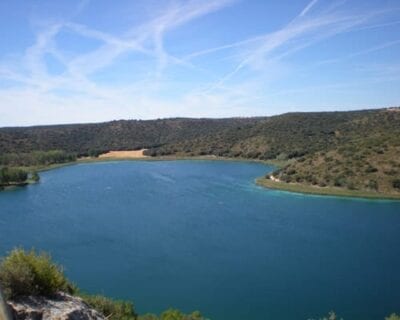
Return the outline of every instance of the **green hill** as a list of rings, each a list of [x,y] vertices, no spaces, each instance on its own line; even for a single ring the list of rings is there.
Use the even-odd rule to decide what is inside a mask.
[[[94,155],[112,150],[148,149],[145,153],[151,156],[192,156],[213,155],[223,157],[282,161],[286,164],[273,175],[281,181],[278,188],[285,184],[292,188],[297,185],[306,186],[314,190],[346,190],[355,195],[359,192],[400,197],[400,108],[388,108],[384,109],[343,112],[292,113],[270,117],[217,119],[188,119],[180,118],[142,121],[125,120],[94,124],[59,125],[16,128],[0,128],[0,164],[11,166],[20,165],[31,165],[38,162],[46,164],[67,161],[80,156]],[[263,181],[270,185],[272,181]]]

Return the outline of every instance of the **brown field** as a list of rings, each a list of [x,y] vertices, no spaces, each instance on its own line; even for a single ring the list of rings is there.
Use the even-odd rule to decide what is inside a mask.
[[[140,149],[142,150],[122,151],[110,151],[110,152],[99,155],[99,158],[106,159],[120,159],[139,158],[143,158],[148,157],[143,154],[143,152],[147,149]]]

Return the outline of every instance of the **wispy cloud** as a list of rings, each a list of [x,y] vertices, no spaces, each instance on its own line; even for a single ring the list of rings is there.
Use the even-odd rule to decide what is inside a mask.
[[[274,32],[236,43],[231,44],[201,52],[201,54],[234,47],[242,47],[242,58],[233,69],[211,85],[205,90],[208,92],[220,87],[226,82],[232,78],[242,70],[249,67],[256,68],[261,67],[263,72],[268,65],[268,62],[274,62],[296,52],[306,48],[322,40],[353,30],[357,27],[365,24],[372,18],[382,13],[382,10],[357,14],[348,14],[338,13],[333,10],[339,5],[335,4],[328,8],[322,13],[308,18],[306,15],[317,3],[317,1],[311,1],[300,13],[284,27]],[[259,43],[255,47],[252,43],[249,49],[245,46],[252,42]],[[195,56],[195,53],[190,56]]]
[[[143,118],[177,115],[184,116],[202,116],[211,114],[217,116],[248,115],[248,106],[256,106],[258,114],[263,113],[261,106],[269,103],[265,98],[279,96],[283,92],[296,92],[296,89],[272,89],[273,83],[291,72],[289,58],[321,41],[347,32],[395,26],[399,22],[377,23],[375,19],[386,14],[386,10],[378,9],[364,12],[340,10],[346,2],[340,1],[325,3],[321,0],[312,0],[295,16],[280,28],[271,32],[249,36],[230,43],[224,43],[179,56],[169,48],[167,35],[205,16],[236,4],[237,0],[213,0],[207,1],[195,0],[170,2],[165,7],[155,11],[150,19],[140,24],[133,24],[122,32],[116,33],[97,29],[90,25],[76,22],[74,18],[92,6],[93,2],[82,0],[75,9],[73,15],[61,21],[42,23],[36,32],[35,41],[22,55],[0,60],[0,80],[13,82],[5,87],[0,87],[0,100],[21,114],[31,114],[41,121],[47,123],[63,114],[62,122],[91,121],[90,115],[96,114],[95,120],[108,120],[119,116]],[[132,80],[117,84],[110,82],[102,83],[96,80],[97,74],[118,64],[118,58],[132,56],[146,64],[142,71],[139,61],[125,67],[133,74],[140,73]],[[99,45],[87,51],[67,52],[58,38],[65,32],[84,39],[96,40]],[[384,42],[359,51],[320,62],[320,65],[339,62],[396,46],[400,40]],[[217,70],[203,65],[201,61],[206,58],[211,62],[216,52],[224,57],[224,68]],[[47,60],[49,56],[63,67],[59,73],[50,73]],[[3,125],[11,120],[6,112],[0,108]],[[336,88],[334,83],[325,88]],[[47,118],[40,115],[44,109]],[[190,76],[180,78],[179,73]],[[190,86],[188,79],[196,83]],[[203,113],[206,105],[208,113]]]
[[[320,0],[313,0],[311,1],[310,1],[308,5],[303,9],[299,15],[301,17],[305,16],[318,2]]]

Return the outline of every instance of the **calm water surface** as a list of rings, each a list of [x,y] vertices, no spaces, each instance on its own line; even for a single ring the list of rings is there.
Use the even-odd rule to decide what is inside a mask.
[[[49,251],[55,260],[65,266],[67,275],[83,289],[93,293],[102,293],[116,298],[133,299],[139,313],[161,311],[172,306],[188,311],[198,309],[210,318],[218,320],[305,319],[322,315],[333,309],[347,320],[382,319],[391,312],[400,312],[400,202],[359,200],[299,195],[263,189],[254,185],[254,179],[272,169],[261,164],[249,163],[201,161],[138,162],[115,162],[75,165],[43,173],[40,184],[10,192],[0,192],[0,254],[4,254],[15,246],[32,247]]]

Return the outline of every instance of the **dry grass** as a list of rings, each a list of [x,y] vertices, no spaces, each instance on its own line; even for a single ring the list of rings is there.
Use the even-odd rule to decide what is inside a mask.
[[[140,149],[142,150],[122,151],[111,151],[107,153],[99,155],[99,158],[102,159],[132,159],[143,158],[148,157],[143,154],[143,152],[147,149]]]

